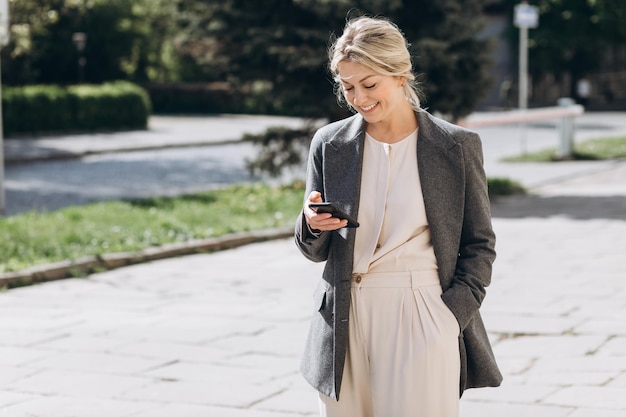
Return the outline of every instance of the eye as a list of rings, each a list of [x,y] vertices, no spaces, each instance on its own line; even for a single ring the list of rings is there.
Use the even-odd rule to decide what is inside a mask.
[[[365,85],[365,88],[370,89],[374,88],[375,86],[376,88],[376,84],[373,84],[369,85]]]
[[[343,86],[343,88],[345,91],[349,91],[353,90],[353,87]]]

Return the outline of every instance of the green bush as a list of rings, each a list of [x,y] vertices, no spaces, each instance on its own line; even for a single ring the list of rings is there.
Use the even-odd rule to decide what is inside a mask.
[[[150,99],[143,89],[129,82],[118,81],[99,85],[80,85],[64,87],[48,85],[36,85],[20,87],[4,87],[2,98],[4,135],[9,136],[24,134],[67,132],[104,131],[127,129],[146,129],[151,109]]]
[[[206,114],[229,113],[238,113],[240,109],[240,99],[237,95],[229,86],[224,83],[152,83],[144,85],[150,97],[154,114]]]
[[[523,194],[527,193],[525,187],[518,182],[507,178],[502,178],[496,177],[494,178],[488,178],[488,190],[489,196],[493,198],[499,196],[507,196]]]
[[[246,114],[275,114],[297,116],[301,116],[305,113],[295,111],[290,107],[286,108],[278,103],[273,96],[271,89],[262,83],[241,87],[235,87],[225,82],[215,82],[211,83],[151,83],[143,85],[150,97],[154,114],[214,114],[223,113]]]

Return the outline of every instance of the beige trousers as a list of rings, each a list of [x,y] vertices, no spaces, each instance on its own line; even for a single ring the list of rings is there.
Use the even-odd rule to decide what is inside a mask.
[[[442,290],[436,270],[398,273],[355,274],[352,280],[349,340],[339,402],[320,393],[320,416],[325,417],[459,417],[459,393],[460,363],[458,339],[460,330],[455,317],[441,299]]]

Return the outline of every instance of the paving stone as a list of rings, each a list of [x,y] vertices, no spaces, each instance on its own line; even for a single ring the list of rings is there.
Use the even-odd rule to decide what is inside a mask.
[[[270,384],[254,385],[247,383],[241,385],[241,381],[226,383],[204,381],[203,383],[197,381],[158,381],[142,387],[126,391],[120,398],[129,400],[152,401],[163,403],[193,404],[242,408],[248,408],[258,402],[279,394],[285,388],[279,388]]]
[[[97,310],[97,311],[86,309],[82,315],[82,319],[81,323],[66,329],[66,333],[71,336],[80,336],[111,339],[115,343],[128,341],[127,331],[131,331],[137,329],[151,329],[161,323],[168,318],[157,314],[130,312],[126,312],[122,310]],[[134,338],[140,338],[139,334]]]
[[[615,372],[626,371],[626,356],[617,356],[613,357],[596,355],[588,355],[577,357],[556,357],[540,358],[534,363],[532,368],[534,372],[605,372]]]
[[[21,379],[11,385],[11,391],[45,395],[52,396],[74,396],[96,398],[111,398],[127,390],[148,384],[151,380],[147,378],[83,372],[56,370],[46,370],[32,376]]]
[[[577,386],[605,386],[616,378],[620,371],[584,371],[578,372],[574,370],[557,372],[536,372],[531,370],[520,375],[517,375],[522,383],[531,385],[538,384],[558,386],[562,387]]]
[[[534,335],[550,335],[567,333],[580,324],[582,318],[575,319],[564,317],[558,317],[527,315],[501,314],[495,317],[489,316],[489,331],[497,333],[509,334]]]
[[[42,358],[53,356],[55,352],[30,348],[16,347],[4,347],[0,346],[0,365],[17,366],[27,364]]]
[[[0,415],[6,416],[59,417],[106,417],[110,416],[127,417],[133,416],[137,413],[154,407],[154,404],[136,402],[75,397],[40,397],[27,400],[0,410]]]
[[[533,385],[516,383],[514,378],[505,378],[502,385],[496,388],[490,388],[472,389],[468,390],[463,394],[463,398],[469,401],[488,401],[512,403],[525,404],[537,404],[558,390],[558,387],[547,385]]]
[[[260,411],[252,409],[244,409],[220,407],[203,406],[184,404],[167,404],[151,410],[134,415],[133,417],[213,417],[301,417],[305,415],[298,413],[297,414],[269,412]]]
[[[502,356],[496,356],[497,363],[502,373],[508,376],[520,374],[531,368],[535,360],[531,357],[512,357],[504,355]]]
[[[592,408],[614,410],[626,410],[626,389],[602,387],[581,387],[577,386],[563,388],[558,391],[544,400],[544,404],[550,404],[562,406],[573,407]]]
[[[166,314],[172,316],[182,315],[217,316],[228,318],[244,318],[255,317],[257,312],[263,309],[263,305],[269,306],[273,303],[265,300],[260,300],[256,297],[245,297],[235,294],[230,290],[219,288],[215,289],[207,290],[207,294],[211,294],[211,302],[207,302],[207,295],[203,293],[195,293],[187,297],[185,303],[181,303],[180,300],[174,300],[162,303],[157,309],[161,314]]]
[[[617,376],[611,381],[607,384],[608,387],[615,388],[626,389],[626,371],[622,371],[619,376]]]
[[[4,408],[26,401],[36,398],[40,397],[35,395],[8,391],[9,390],[0,389],[0,415],[4,416]]]
[[[207,363],[227,363],[229,358],[237,354],[237,350],[227,349],[220,349],[204,344],[188,344],[165,342],[159,342],[143,341],[127,343],[123,346],[115,349],[115,353],[125,355],[135,356],[147,358],[157,358],[169,362],[181,361]]]
[[[292,388],[257,404],[252,408],[275,413],[275,415],[279,415],[278,413],[295,413],[316,415],[319,411],[318,398],[317,392],[312,387]]]
[[[191,321],[189,320],[171,321],[155,323],[149,326],[141,325],[130,325],[108,330],[106,335],[118,339],[124,339],[134,341],[148,341],[199,344],[205,343],[213,340],[217,340],[237,334],[253,334],[264,329],[268,324],[255,322],[250,320],[244,321],[236,321],[223,318],[216,318],[206,317],[204,321],[200,319]]]
[[[590,334],[606,334],[620,336],[626,336],[626,321],[623,316],[612,320],[600,319],[590,319],[583,322],[575,327],[574,331],[583,334],[583,333]]]
[[[245,381],[251,385],[258,385],[266,383],[272,380],[274,376],[272,372],[260,369],[240,367],[231,367],[218,365],[178,362],[146,372],[145,375],[158,379],[170,381],[197,381],[198,385],[220,384],[236,386],[239,381]]]
[[[232,338],[227,338],[215,343],[215,346],[247,346],[245,351],[271,355],[276,353],[277,343],[280,343],[280,353],[285,356],[300,357],[304,347],[309,326],[309,319],[303,322],[289,323],[277,323],[261,332],[251,335],[243,335]],[[289,338],[284,336],[289,334]]]
[[[17,315],[6,316],[0,317],[0,330],[20,330],[31,329],[37,331],[49,331],[47,332],[60,331],[81,322],[76,316],[68,316],[52,318],[43,316],[37,317],[26,317]]]
[[[571,414],[566,417],[624,417],[624,410],[605,410],[594,408],[595,409],[589,408],[578,408]]]
[[[0,346],[9,347],[24,347],[37,346],[38,344],[47,342],[62,338],[67,336],[67,330],[61,330],[52,331],[46,330],[37,330],[26,328],[21,329],[0,329]]]
[[[591,299],[587,296],[583,302],[579,302],[577,309],[570,314],[573,316],[580,316],[588,319],[592,318],[597,319],[607,319],[618,320],[622,318],[623,312],[626,307],[626,300],[618,294],[624,290],[618,288],[612,287],[610,296],[602,297],[598,299]],[[604,276],[603,281],[607,286],[612,282],[620,282],[623,280],[621,276],[608,277]],[[623,287],[626,288],[626,282]]]
[[[518,404],[502,402],[488,402],[472,401],[461,399],[460,415],[464,417],[501,417],[505,416],[514,417],[569,417],[573,410],[571,407],[563,407],[547,406],[535,404]]]
[[[232,356],[226,359],[216,361],[221,365],[228,366],[238,366],[253,369],[260,369],[269,371],[276,370],[283,370],[287,371],[291,370],[297,373],[300,361],[297,357],[274,354],[261,353],[248,352]]]
[[[0,387],[10,388],[10,384],[15,381],[34,374],[40,371],[31,368],[15,366],[10,366],[0,365]]]
[[[55,319],[76,315],[77,310],[70,308],[66,308],[28,305],[22,300],[17,301],[16,304],[11,306],[3,305],[2,298],[0,298],[0,326],[7,327],[14,322],[14,319],[21,318],[40,319],[57,320]]]
[[[118,374],[137,374],[147,370],[162,366],[166,363],[164,360],[141,358],[116,355],[108,353],[85,353],[71,351],[73,352],[59,353],[47,356],[46,358],[30,362],[29,366],[34,368],[79,371]]]
[[[84,336],[80,334],[74,335],[68,334],[53,339],[34,344],[39,348],[65,352],[77,352],[102,353],[116,351],[114,352],[119,352],[119,347],[129,343],[122,341],[104,337]]]
[[[578,308],[578,303],[570,299],[565,300],[559,299],[555,294],[542,294],[535,297],[526,297],[523,289],[518,291],[519,285],[519,280],[510,285],[511,289],[505,290],[503,282],[498,282],[498,277],[495,277],[496,282],[487,289],[487,295],[481,309],[489,319],[496,317],[500,314],[506,314],[518,316],[523,315],[528,315],[531,311],[533,315],[543,317],[566,317]]]
[[[560,335],[558,336],[525,336],[515,337],[503,340],[494,346],[494,351],[498,357],[509,356],[538,357],[557,356],[561,357],[568,356],[583,356],[600,348],[608,339],[604,336],[584,336]]]

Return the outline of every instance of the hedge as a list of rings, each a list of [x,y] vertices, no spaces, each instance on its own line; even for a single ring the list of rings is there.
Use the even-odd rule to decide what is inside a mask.
[[[235,87],[226,82],[194,83],[149,83],[143,85],[150,97],[154,114],[215,114],[224,113],[247,114],[273,114],[292,115],[278,108],[275,104],[273,96],[269,90],[256,91],[254,86]]]
[[[150,100],[147,93],[140,86],[124,81],[117,81],[98,85],[77,85],[64,87],[49,85],[35,85],[20,87],[5,87],[2,94],[3,126],[5,136],[48,133],[71,132],[106,131],[146,128],[151,110]]]
[[[206,114],[229,113],[238,113],[242,110],[240,107],[240,98],[234,90],[226,83],[151,83],[143,85],[149,95],[152,105],[153,112],[156,114]]]

